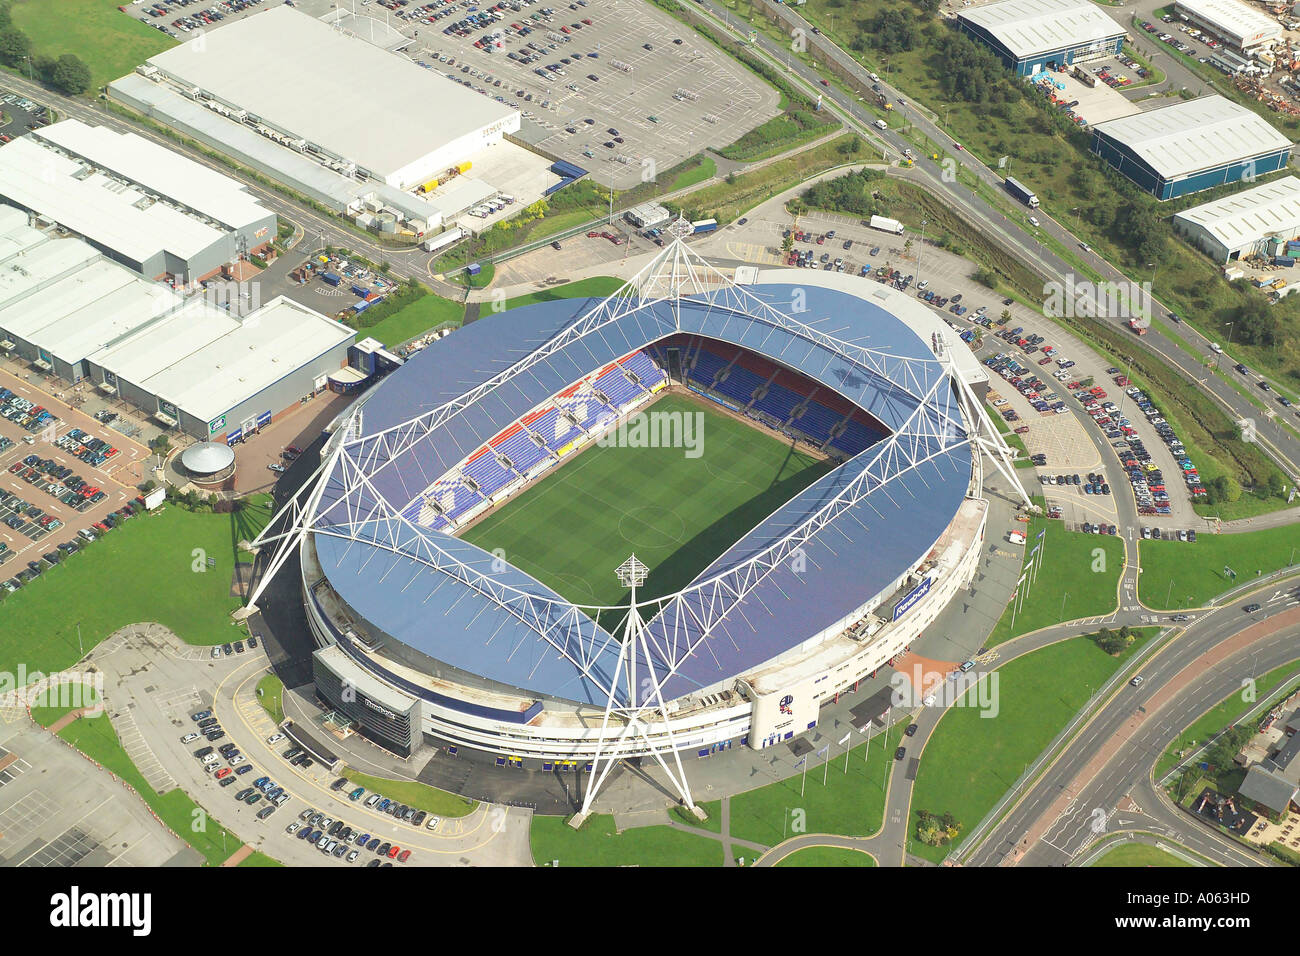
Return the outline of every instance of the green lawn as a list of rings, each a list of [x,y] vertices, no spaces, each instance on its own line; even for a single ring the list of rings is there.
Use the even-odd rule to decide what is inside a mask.
[[[1119,657],[1111,657],[1099,649],[1091,639],[1081,636],[1045,647],[1007,663],[985,679],[997,678],[996,715],[988,717],[976,706],[955,706],[944,715],[925,747],[913,791],[908,851],[938,863],[951,848],[923,845],[915,836],[916,811],[925,810],[937,814],[952,812],[962,829],[955,843],[959,845],[1090,697],[1156,629],[1139,631],[1137,641]],[[973,688],[966,696],[970,700],[977,692]]]
[[[1118,536],[1103,536],[1067,531],[1060,521],[1038,518],[1024,526],[1028,540],[1025,546],[1015,546],[1003,541],[999,546],[1008,550],[1023,547],[1027,560],[1035,544],[1042,543],[1044,550],[1043,561],[1012,623],[1014,601],[1005,609],[988,642],[990,647],[1018,635],[1060,622],[1109,613],[1116,605],[1116,591],[1123,564],[1124,545]],[[1047,531],[1041,542],[1037,541],[1036,534],[1045,527]]]
[[[873,737],[867,755],[865,742],[850,750],[846,764],[843,748],[832,741],[826,758],[809,753],[806,777],[800,772],[791,777],[731,798],[730,827],[732,836],[771,847],[799,833],[827,833],[851,836],[869,836],[882,826],[884,798],[891,770],[895,768],[894,751],[899,744],[905,724],[900,723],[886,734]]]
[[[1092,867],[1191,867],[1192,864],[1163,850],[1141,843],[1134,842],[1121,845],[1110,850],[1091,864]]]
[[[268,674],[259,681],[257,688],[259,702],[270,717],[278,724],[284,720],[282,701],[284,687],[282,681],[274,674]]]
[[[259,851],[255,851],[238,864],[239,867],[280,867],[284,865],[279,862]]]
[[[165,824],[203,856],[208,865],[218,865],[243,845],[238,837],[223,827],[178,787],[161,794],[152,789],[124,750],[108,716],[102,713],[95,717],[84,717],[74,721],[62,730],[58,735],[123,781],[138,793]],[[52,707],[33,707],[33,716],[44,726],[49,726],[69,708]],[[268,857],[264,857],[267,865],[277,865]]]
[[[604,298],[615,292],[624,284],[626,280],[607,276],[597,276],[583,279],[535,292],[508,299],[505,304],[506,311],[523,306],[561,299],[576,298]]]
[[[710,867],[723,865],[722,844],[715,840],[662,825],[632,828],[619,833],[615,833],[613,816],[593,814],[579,831],[573,830],[562,816],[533,816],[530,832],[530,841],[534,860],[537,865],[550,865],[551,861],[558,860],[561,867],[583,867],[644,866],[677,867],[685,866]]]
[[[372,337],[389,347],[395,347],[436,327],[451,323],[459,325],[465,316],[463,304],[431,294],[428,294],[378,322],[374,326],[359,330],[359,337]]]
[[[668,187],[670,193],[704,181],[716,175],[716,162],[711,158],[705,157],[700,164],[677,175]]]
[[[786,443],[713,410],[708,401],[673,393],[654,404],[653,413],[701,414],[695,434],[702,443],[702,455],[691,458],[685,448],[589,447],[463,534],[464,539],[487,550],[502,549],[507,560],[576,603],[614,605],[623,600],[625,591],[613,572],[632,552],[652,570],[639,596],[643,599],[679,590],[741,536],[832,466],[790,449]],[[569,529],[564,537],[549,533],[556,528]]]
[[[343,772],[343,776],[369,791],[381,793],[386,797],[441,817],[460,817],[470,814],[477,806],[477,802],[413,781],[402,781],[372,776],[347,768]]]
[[[1139,553],[1142,572],[1139,578],[1139,595],[1142,603],[1153,609],[1170,610],[1204,606],[1213,597],[1236,586],[1249,583],[1260,571],[1264,574],[1286,567],[1300,557],[1300,539],[1293,524],[1276,528],[1237,534],[1198,533],[1197,542],[1157,541],[1140,541]],[[1237,573],[1236,581],[1224,573],[1225,565]]]
[[[120,13],[116,0],[14,0],[11,7],[13,21],[31,40],[34,54],[57,57],[69,53],[79,56],[92,72],[92,95],[109,82],[130,73],[148,58],[176,45],[176,41],[138,19],[145,9],[123,2],[131,14]],[[174,16],[149,21],[170,23]]]
[[[1283,681],[1298,670],[1296,661],[1281,666],[1258,678],[1255,683],[1255,700],[1250,701],[1244,700],[1241,692],[1234,693],[1203,714],[1177,737],[1157,762],[1154,771],[1155,780],[1159,780],[1177,765],[1181,759],[1180,753],[1189,752],[1208,742],[1209,738],[1223,730],[1238,717],[1255,706],[1255,701],[1268,699],[1279,689]]]
[[[875,867],[876,863],[873,857],[865,851],[837,847],[819,846],[806,848],[789,855],[776,864],[779,867]]]
[[[230,594],[234,563],[251,557],[236,550],[239,540],[252,540],[269,518],[270,497],[263,495],[249,500],[246,510],[233,514],[192,513],[170,503],[155,511],[137,516],[48,571],[3,602],[4,627],[0,629],[0,667],[11,668],[21,659],[30,670],[57,671],[79,660],[78,625],[86,652],[117,629],[137,622],[159,622],[193,645],[221,644],[243,636],[228,617],[242,602]],[[207,567],[207,558],[215,559],[215,567]]]

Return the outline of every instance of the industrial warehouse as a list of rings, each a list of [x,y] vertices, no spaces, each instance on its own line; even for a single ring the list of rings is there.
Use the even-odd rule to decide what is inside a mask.
[[[1220,264],[1257,255],[1279,255],[1287,240],[1300,234],[1300,177],[1286,176],[1263,185],[1177,213],[1173,218],[1174,228]]]
[[[1287,166],[1292,143],[1256,113],[1221,96],[1210,95],[1094,125],[1091,149],[1125,176],[1162,201],[1226,184],[1255,178]]]
[[[1096,59],[1121,52],[1125,30],[1088,0],[1006,0],[965,10],[957,15],[957,24],[960,29],[991,48],[1007,66],[1019,75],[1035,75],[1051,64],[1059,66]]]
[[[1176,16],[1220,39],[1232,49],[1241,53],[1251,53],[1272,44],[1283,35],[1279,22],[1240,0],[1176,0],[1174,11]]]
[[[201,439],[234,440],[240,433],[259,428],[326,386],[329,374],[345,365],[354,331],[282,296],[243,315],[198,296],[186,297],[161,284],[141,278],[80,239],[54,237],[30,225],[25,211],[0,205],[0,349],[68,382],[88,382],[101,392],[128,401],[162,425]]]
[[[238,21],[147,60],[161,77],[183,89],[198,90],[216,104],[254,116],[260,124],[301,142],[305,151],[325,155],[362,176],[378,179],[398,189],[413,189],[519,129],[520,111],[484,98],[446,79],[291,8],[281,6]]]
[[[0,148],[0,199],[81,236],[107,256],[150,279],[202,280],[221,271],[222,267],[269,244],[276,236],[276,216],[239,183],[192,160],[134,134],[117,132],[70,119],[39,129]]]
[[[110,97],[214,148],[339,213],[360,217],[360,225],[381,231],[402,231],[414,238],[436,233],[502,193],[529,203],[562,177],[548,172],[551,161],[505,139],[520,130],[521,112],[408,60],[283,5],[243,19],[153,57],[133,73],[109,84]]]

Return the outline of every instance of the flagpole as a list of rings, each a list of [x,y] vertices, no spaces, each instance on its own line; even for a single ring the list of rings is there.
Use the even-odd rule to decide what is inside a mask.
[[[803,762],[803,772],[801,782],[801,799],[804,794],[804,790],[806,783],[807,759],[806,761],[806,757]]]
[[[824,788],[827,784],[828,780],[829,754],[829,744],[827,750],[826,758],[824,762]]]

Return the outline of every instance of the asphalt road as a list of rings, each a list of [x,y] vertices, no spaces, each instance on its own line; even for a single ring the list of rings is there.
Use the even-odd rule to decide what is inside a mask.
[[[1161,328],[1170,309],[1158,301],[1152,302],[1157,317],[1147,335],[1133,338],[1134,348],[1157,352],[1189,380],[1195,382],[1234,419],[1255,418],[1261,447],[1295,480],[1300,478],[1300,441],[1264,415],[1263,409],[1270,406],[1253,404],[1190,358]],[[1038,272],[1054,281],[1085,289],[1093,282],[1024,231],[1018,223],[1013,226],[1004,212],[985,201],[927,157],[919,155],[913,171],[952,206],[985,225],[987,234]],[[760,32],[754,46],[766,54],[771,66],[790,69],[787,77],[814,98],[821,95],[850,126],[873,143],[883,140],[897,157],[913,144],[896,131],[878,132],[872,125],[876,118],[838,86],[822,87],[821,74],[799,61],[790,58],[788,51]],[[1039,230],[1067,248],[1077,249],[1080,257],[1106,281],[1128,283],[1131,279],[1093,252],[1081,250],[1081,240],[1041,210],[1034,214],[1041,224]],[[911,101],[908,91],[901,91],[908,104],[894,109],[933,142],[954,144],[954,140]],[[991,188],[1002,190],[1003,176],[964,149],[951,151],[951,159]],[[832,52],[837,63],[856,78],[862,91],[871,91],[870,72],[837,47]],[[777,8],[789,27],[811,36],[813,27],[789,6]],[[1210,354],[1207,340],[1184,323],[1178,331]],[[706,8],[721,25],[724,13],[714,2],[682,5]],[[1165,55],[1162,65],[1173,76],[1186,71]],[[897,104],[900,91],[882,80],[879,87]],[[1127,332],[1127,321],[1116,318],[1104,320]],[[824,33],[815,39],[826,48],[832,45]],[[1268,409],[1285,415],[1297,410]],[[1236,361],[1223,356],[1230,367]]]
[[[965,865],[996,866],[1019,847],[1024,853],[1019,865],[1063,865],[1110,829],[1142,829],[1163,833],[1208,858],[1234,865],[1258,865],[1262,861],[1206,827],[1194,825],[1187,815],[1172,806],[1151,780],[1151,768],[1168,746],[1203,712],[1242,688],[1242,680],[1297,660],[1300,624],[1290,624],[1200,677],[1151,715],[1144,709],[1171,680],[1219,644],[1253,623],[1282,613],[1294,617],[1300,586],[1273,586],[1261,611],[1249,616],[1242,609],[1245,597],[1207,613],[1138,667],[1126,669],[1126,677],[1140,669],[1144,680],[1140,687],[1121,685],[1043,776],[1027,791],[1012,812],[976,845],[962,854]],[[1122,744],[1097,775],[1084,782],[1065,812],[1055,819],[1044,838],[1025,848],[1019,842],[1096,756],[1135,716],[1142,720],[1139,730]],[[1135,811],[1116,811],[1126,795],[1140,808]]]

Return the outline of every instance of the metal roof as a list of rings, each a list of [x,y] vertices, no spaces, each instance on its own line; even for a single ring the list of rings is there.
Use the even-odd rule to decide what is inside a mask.
[[[181,455],[181,463],[188,470],[197,474],[214,474],[231,465],[235,459],[234,451],[226,444],[214,442],[201,442],[184,450]]]
[[[304,138],[383,177],[389,177],[453,141],[509,119],[517,123],[519,111],[417,66],[406,57],[388,52],[288,6],[280,5],[235,21],[150,58],[147,62],[166,74],[243,109],[282,130]]]
[[[1291,141],[1252,110],[1217,95],[1211,95],[1100,123],[1093,127],[1094,132],[1128,148],[1162,178],[1169,179],[1184,177],[1200,171],[1291,147]]]
[[[0,148],[0,198],[33,211],[134,262],[143,264],[167,251],[186,261],[221,241],[225,233],[204,217],[191,215],[174,206],[151,199],[147,191],[106,174],[24,135]]]
[[[1282,28],[1279,22],[1256,9],[1236,0],[1176,0],[1175,13],[1185,12],[1212,26],[1219,34],[1240,44],[1253,44],[1282,35]]]
[[[217,307],[204,304],[201,314],[204,321],[214,323],[223,332],[200,348],[187,348],[139,385],[204,421],[211,421],[328,351],[355,338],[354,330],[282,296],[238,320]],[[187,321],[177,314],[170,321]]]
[[[563,699],[604,703],[596,684],[512,611],[439,573],[406,552],[388,521],[369,518],[377,492],[397,511],[487,439],[588,372],[664,336],[680,332],[703,335],[767,355],[865,409],[890,429],[902,428],[921,402],[900,384],[863,371],[813,337],[832,336],[843,344],[873,347],[901,360],[929,360],[916,387],[928,390],[943,374],[920,335],[881,306],[859,295],[798,283],[799,274],[787,281],[745,287],[779,311],[803,299],[798,317],[813,338],[722,307],[707,295],[645,304],[591,331],[490,391],[389,463],[369,458],[379,439],[366,438],[454,399],[529,355],[596,305],[595,300],[546,302],[482,319],[429,346],[369,393],[361,410],[365,431],[353,460],[370,462],[366,483],[349,490],[341,465],[327,476],[313,523],[317,556],[333,588],[349,606],[383,632],[437,660],[503,684]],[[965,442],[919,465],[849,508],[804,545],[810,574],[772,573],[737,601],[733,611],[679,667],[664,692],[678,696],[761,664],[842,619],[883,591],[932,548],[964,499],[971,468],[971,449]],[[745,535],[696,578],[696,585],[737,565],[784,537],[889,452],[882,442],[819,479]],[[498,584],[567,606],[567,601],[531,577],[465,541],[423,527],[416,531],[431,546]],[[571,647],[581,642],[596,675],[612,671],[616,642],[602,628],[562,622],[557,611],[550,638]],[[655,634],[689,634],[689,599],[648,624]],[[954,414],[952,389],[941,388],[923,415]]]
[[[1276,180],[1175,214],[1174,219],[1203,230],[1230,251],[1272,236],[1290,236],[1300,233],[1300,178],[1287,176]]]
[[[113,173],[213,220],[230,230],[245,229],[275,214],[252,195],[242,183],[185,156],[133,133],[121,133],[103,126],[89,126],[73,118],[33,131],[34,140],[49,142],[70,154],[84,158],[97,167]]]
[[[1087,0],[1005,0],[961,11],[958,17],[989,32],[1017,58],[1026,58],[1117,37],[1125,33],[1124,28]]]
[[[438,225],[447,210],[437,202],[412,195],[378,180],[363,181],[342,176],[306,155],[283,146],[257,133],[249,127],[229,119],[177,94],[170,88],[133,73],[112,82],[109,89],[115,96],[179,130],[204,141],[246,164],[263,171],[307,196],[342,211],[351,205],[373,197],[415,219],[423,219],[432,226]]]

